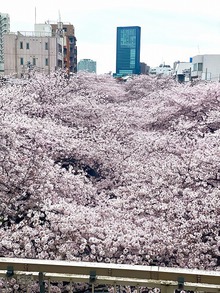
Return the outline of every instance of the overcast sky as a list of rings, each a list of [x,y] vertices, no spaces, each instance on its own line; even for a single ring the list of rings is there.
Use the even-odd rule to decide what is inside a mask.
[[[58,21],[60,12],[61,21],[72,23],[75,27],[78,50],[78,60],[88,58],[97,61],[97,73],[103,73],[111,71],[115,73],[116,37],[116,30],[117,26],[141,26],[141,61],[146,63],[152,67],[157,66],[162,63],[168,64],[172,66],[174,61],[188,61],[190,57],[200,54],[220,54],[220,25],[219,6],[220,0],[186,0],[182,1],[176,0],[65,0],[0,0],[0,12],[10,14],[10,24],[12,32],[21,31],[31,31],[34,29],[35,15],[35,6],[36,8],[36,19],[37,23],[43,23],[48,20],[54,21]]]

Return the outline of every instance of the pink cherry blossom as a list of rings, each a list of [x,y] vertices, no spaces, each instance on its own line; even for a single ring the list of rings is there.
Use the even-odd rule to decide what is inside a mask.
[[[220,83],[176,84],[174,80],[167,78],[154,78],[147,76],[137,76],[124,83],[119,83],[112,77],[84,73],[74,75],[68,78],[61,71],[47,76],[36,73],[27,80],[25,86],[13,85],[0,85],[0,252],[2,256],[9,257],[104,262],[182,267],[219,270],[220,264],[220,194],[219,190],[220,182]],[[53,290],[63,291],[61,284]],[[16,283],[13,289],[20,290]]]

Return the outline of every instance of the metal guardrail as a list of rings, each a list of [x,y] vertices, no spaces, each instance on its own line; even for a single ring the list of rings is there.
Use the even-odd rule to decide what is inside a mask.
[[[91,283],[94,293],[94,285],[101,284],[116,286],[117,285],[127,285],[139,287],[142,286],[154,288],[160,288],[161,292],[170,293],[179,287],[179,280],[184,280],[184,290],[210,292],[220,292],[220,271],[211,271],[192,269],[187,269],[151,266],[113,264],[105,263],[77,262],[49,260],[29,259],[7,258],[0,258],[0,277],[9,278],[7,277],[29,276],[34,280],[38,280],[40,284],[47,280],[48,282],[63,281],[73,283]],[[42,290],[41,292],[46,292]]]

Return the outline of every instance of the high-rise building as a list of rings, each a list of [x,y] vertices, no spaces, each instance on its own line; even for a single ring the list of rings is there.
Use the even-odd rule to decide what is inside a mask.
[[[90,59],[83,59],[79,61],[78,64],[78,71],[85,71],[93,73],[96,73],[96,61],[94,61]]]
[[[4,13],[0,13],[0,74],[4,72],[4,34],[9,32],[10,30],[10,18],[8,14]]]
[[[131,26],[127,27],[117,27],[117,36],[116,59],[116,74],[128,75],[133,74],[140,74],[140,47],[141,31],[141,27],[137,26]]]

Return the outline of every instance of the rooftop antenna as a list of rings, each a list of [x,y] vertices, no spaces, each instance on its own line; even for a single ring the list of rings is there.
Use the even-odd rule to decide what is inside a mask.
[[[57,25],[58,29],[58,33],[61,38],[62,44],[62,56],[64,56],[63,54],[64,38],[63,23],[61,21],[61,17],[60,10],[58,11],[59,15],[58,26]],[[62,70],[64,67],[64,60],[62,60]]]
[[[58,33],[61,35],[63,31],[63,25],[61,21],[61,17],[60,10],[58,12],[59,16],[58,25]]]
[[[64,37],[63,24],[61,21],[61,17],[60,12],[59,10],[59,19],[57,23],[57,30],[56,31],[57,35],[59,35],[62,39]]]
[[[59,17],[59,22],[61,22],[61,15],[60,10],[58,11]]]
[[[35,25],[36,23],[36,6],[35,8]]]

